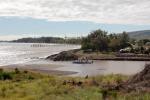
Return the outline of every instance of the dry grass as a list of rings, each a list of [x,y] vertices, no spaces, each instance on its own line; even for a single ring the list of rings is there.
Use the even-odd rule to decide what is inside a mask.
[[[127,80],[128,78],[127,76],[117,75],[98,76],[94,77],[88,77],[84,78],[78,77],[61,77],[55,76],[41,75],[37,73],[31,73],[33,72],[14,70],[16,71],[10,72],[4,72],[11,75],[11,79],[7,79],[5,80],[1,79],[0,82],[0,100],[103,100],[104,93],[107,92],[103,90],[102,85],[107,84],[116,84],[123,81]],[[150,94],[146,93],[141,94],[139,93],[127,93],[125,94],[120,92],[112,91],[106,91],[109,93],[108,98],[111,100],[149,100],[150,98]],[[4,73],[2,72],[4,71],[0,72],[0,73]]]

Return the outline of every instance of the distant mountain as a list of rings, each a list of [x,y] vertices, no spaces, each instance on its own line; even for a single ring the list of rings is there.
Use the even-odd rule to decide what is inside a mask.
[[[142,39],[150,39],[150,30],[141,30],[143,31],[139,31],[127,32],[130,37],[135,39],[139,39],[137,40]]]

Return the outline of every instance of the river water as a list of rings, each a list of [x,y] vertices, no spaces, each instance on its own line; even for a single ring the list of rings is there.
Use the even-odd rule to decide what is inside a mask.
[[[59,52],[67,50],[80,48],[80,46],[78,45],[57,44],[45,44],[27,43],[0,43],[0,66],[3,66],[17,64],[36,64],[40,65],[45,64],[59,65],[60,67],[53,68],[53,70],[65,71],[69,71],[78,72],[77,74],[73,74],[72,76],[78,76],[95,75],[102,74],[100,75],[111,74],[120,74],[131,75],[136,73],[140,71],[144,68],[144,65],[150,63],[150,62],[144,61],[94,61],[94,63],[92,64],[74,64],[71,62],[56,62],[45,60],[43,59],[45,58],[49,55],[55,54]]]

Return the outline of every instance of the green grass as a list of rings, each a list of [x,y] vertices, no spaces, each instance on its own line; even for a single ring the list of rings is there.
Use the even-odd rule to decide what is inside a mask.
[[[102,90],[101,84],[116,84],[123,81],[127,80],[128,78],[127,76],[117,75],[112,75],[91,77],[87,78],[75,77],[65,77],[53,76],[43,75],[26,71],[21,71],[17,70],[11,72],[7,72],[1,71],[0,74],[4,73],[10,75],[11,78],[5,79],[0,79],[0,100],[103,100],[102,97],[103,97],[105,92],[107,92],[109,99],[110,100],[149,100],[150,98],[150,94],[146,93],[125,93],[114,91],[107,91],[103,89]],[[70,83],[68,82],[71,81],[75,82],[75,84]],[[76,84],[76,83],[81,82],[83,83],[81,84]]]

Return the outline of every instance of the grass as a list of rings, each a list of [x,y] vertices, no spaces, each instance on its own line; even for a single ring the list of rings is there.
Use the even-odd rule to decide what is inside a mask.
[[[123,81],[127,80],[128,78],[127,76],[119,75],[113,75],[113,74],[105,76],[100,76],[83,78],[79,77],[65,77],[53,76],[43,75],[26,71],[21,71],[17,69],[15,69],[15,71],[6,72],[2,71],[0,71],[0,75],[5,76],[4,73],[10,76],[12,78],[5,78],[7,79],[1,78],[0,81],[0,100],[102,100],[106,93],[107,93],[109,100],[149,100],[150,98],[150,94],[146,93],[125,93],[114,91],[110,91],[104,90],[101,86],[101,85],[106,84],[116,84]]]

